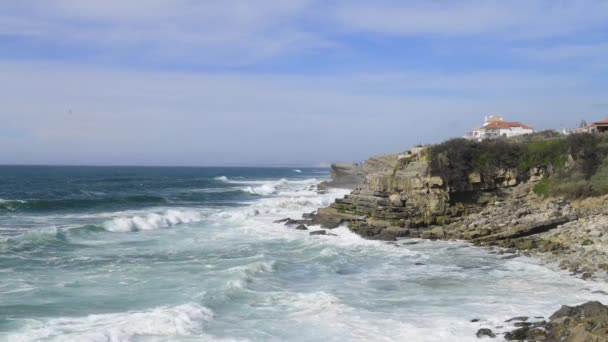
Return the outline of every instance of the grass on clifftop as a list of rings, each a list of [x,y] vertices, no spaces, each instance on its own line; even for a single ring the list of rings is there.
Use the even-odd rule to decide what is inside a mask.
[[[469,176],[474,173],[478,173],[484,183],[490,185],[500,171],[511,170],[520,181],[528,180],[532,168],[540,168],[546,171],[546,177],[533,188],[536,193],[543,196],[562,195],[573,197],[595,196],[608,193],[608,135],[576,134],[568,136],[559,136],[542,133],[515,140],[500,139],[478,142],[461,139],[453,139],[431,147],[429,151],[430,173],[434,176],[440,176],[453,191],[461,191],[470,188]]]

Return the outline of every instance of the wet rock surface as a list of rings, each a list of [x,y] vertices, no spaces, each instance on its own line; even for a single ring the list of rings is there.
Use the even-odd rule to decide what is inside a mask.
[[[608,342],[608,307],[598,302],[589,302],[581,305],[572,307],[568,306],[564,306],[550,317],[549,321],[536,322],[523,325],[517,329],[505,334],[505,339],[511,341],[557,341],[580,342]]]
[[[478,338],[482,338],[486,337],[491,338],[495,338],[496,336],[491,329],[483,328],[481,330],[480,328],[476,334],[476,335]]]

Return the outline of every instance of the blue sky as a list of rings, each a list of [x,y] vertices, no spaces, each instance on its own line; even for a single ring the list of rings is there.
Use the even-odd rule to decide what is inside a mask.
[[[479,124],[484,115],[497,113],[540,129],[574,127],[582,118],[591,121],[608,117],[608,2],[603,0],[473,1],[338,1],[304,0],[280,1],[150,0],[146,1],[92,0],[0,0],[0,163],[184,165],[245,165],[316,164],[335,161],[360,161],[373,154],[399,152],[417,143],[429,143],[460,135]]]

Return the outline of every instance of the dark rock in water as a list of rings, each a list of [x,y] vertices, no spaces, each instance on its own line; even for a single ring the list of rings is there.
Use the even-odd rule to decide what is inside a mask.
[[[301,224],[294,229],[298,230],[308,230],[307,226],[303,224]]]
[[[518,322],[513,325],[516,327],[529,327],[533,325],[533,323],[527,322]]]
[[[415,265],[418,266],[424,266],[425,264],[421,262],[416,262]]]
[[[330,236],[339,236],[337,235],[332,233],[328,233],[325,235]]]
[[[314,212],[310,213],[304,213],[302,216],[303,219],[314,219],[314,218],[316,214],[317,213]]]
[[[500,258],[502,260],[506,260],[513,259],[519,257],[519,255],[517,254],[513,254],[511,255],[507,255]]]
[[[303,220],[305,219],[300,220],[288,219],[283,223],[287,226],[297,226],[305,224],[310,224],[313,222],[310,220]]]
[[[327,235],[327,232],[324,230],[319,230],[317,231],[313,231],[308,234],[312,236],[317,235]]]
[[[475,318],[475,319],[470,320],[470,322],[475,323],[480,322],[480,319]]]
[[[528,327],[523,327],[507,333],[505,335],[505,339],[508,340],[523,341],[527,339],[530,334],[530,328]]]
[[[491,329],[483,328],[484,329],[479,329],[476,335],[479,338],[485,338],[483,337],[495,338],[496,336]]]
[[[405,245],[415,245],[420,243],[422,241],[406,241],[408,242],[403,242],[400,244]]]
[[[290,218],[285,218],[283,219],[278,220],[272,222],[274,223],[285,223],[291,220]]]
[[[529,317],[523,316],[517,316],[519,317],[514,317],[504,322],[509,323],[518,321],[523,322],[524,322],[528,321]]]
[[[552,315],[549,322],[544,321],[533,323],[529,326],[525,326],[504,335],[507,340],[530,341],[558,341],[581,342],[608,342],[608,307],[598,302],[590,302],[574,307],[564,306]]]

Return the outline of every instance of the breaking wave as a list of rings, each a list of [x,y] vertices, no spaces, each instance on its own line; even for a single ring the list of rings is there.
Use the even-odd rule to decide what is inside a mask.
[[[157,336],[162,338],[195,336],[211,338],[205,335],[203,329],[206,323],[212,320],[214,315],[211,310],[198,304],[191,303],[172,307],[158,307],[149,311],[103,314],[91,315],[84,317],[52,319],[48,321],[34,321],[27,324],[22,331],[9,335],[8,340],[20,341],[43,340],[63,340],[84,341],[128,341],[143,337]]]
[[[202,220],[202,216],[199,212],[193,211],[175,210],[171,209],[166,211],[163,213],[151,213],[139,216],[114,218],[114,219],[104,222],[103,227],[107,230],[113,232],[134,232],[144,230],[151,230],[172,227],[176,225],[194,222],[199,222]]]

